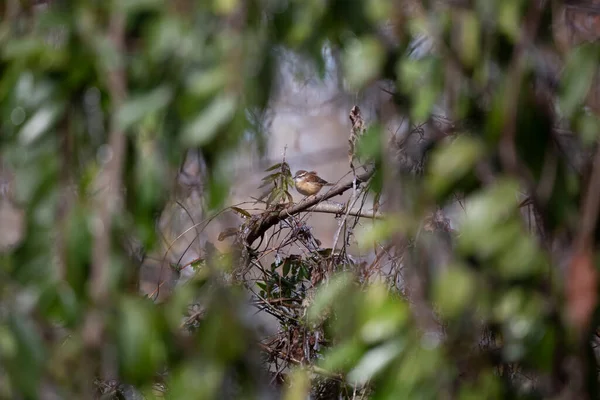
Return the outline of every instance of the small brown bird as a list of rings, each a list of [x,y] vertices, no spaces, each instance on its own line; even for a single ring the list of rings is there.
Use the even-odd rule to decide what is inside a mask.
[[[293,178],[295,185],[297,191],[302,194],[306,196],[310,196],[315,195],[321,190],[323,186],[333,186],[333,184],[326,181],[318,176],[315,171],[298,170]]]

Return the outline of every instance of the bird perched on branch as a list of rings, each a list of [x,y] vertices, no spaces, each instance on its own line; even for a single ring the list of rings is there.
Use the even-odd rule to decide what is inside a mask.
[[[333,186],[333,184],[326,181],[318,176],[315,171],[310,171],[300,170],[296,172],[293,178],[295,185],[297,191],[303,195],[308,196],[316,195],[322,188],[324,186]]]

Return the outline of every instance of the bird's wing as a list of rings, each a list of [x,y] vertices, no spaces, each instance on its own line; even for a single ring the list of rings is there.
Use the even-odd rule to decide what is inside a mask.
[[[317,176],[315,176],[315,177],[318,182],[319,183],[323,185],[327,185],[330,183],[325,180]]]

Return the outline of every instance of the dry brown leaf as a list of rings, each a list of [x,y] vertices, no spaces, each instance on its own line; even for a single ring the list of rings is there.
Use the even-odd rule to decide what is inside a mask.
[[[566,293],[568,318],[573,327],[580,332],[584,332],[588,326],[597,303],[597,284],[598,274],[593,261],[593,252],[589,249],[585,249],[577,252],[572,260],[568,270]]]

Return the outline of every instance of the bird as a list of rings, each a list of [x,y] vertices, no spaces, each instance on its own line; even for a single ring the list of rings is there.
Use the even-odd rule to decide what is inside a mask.
[[[317,194],[321,190],[323,186],[332,186],[334,185],[319,177],[315,171],[298,170],[293,178],[295,185],[297,191],[301,194],[307,196],[312,196]]]

